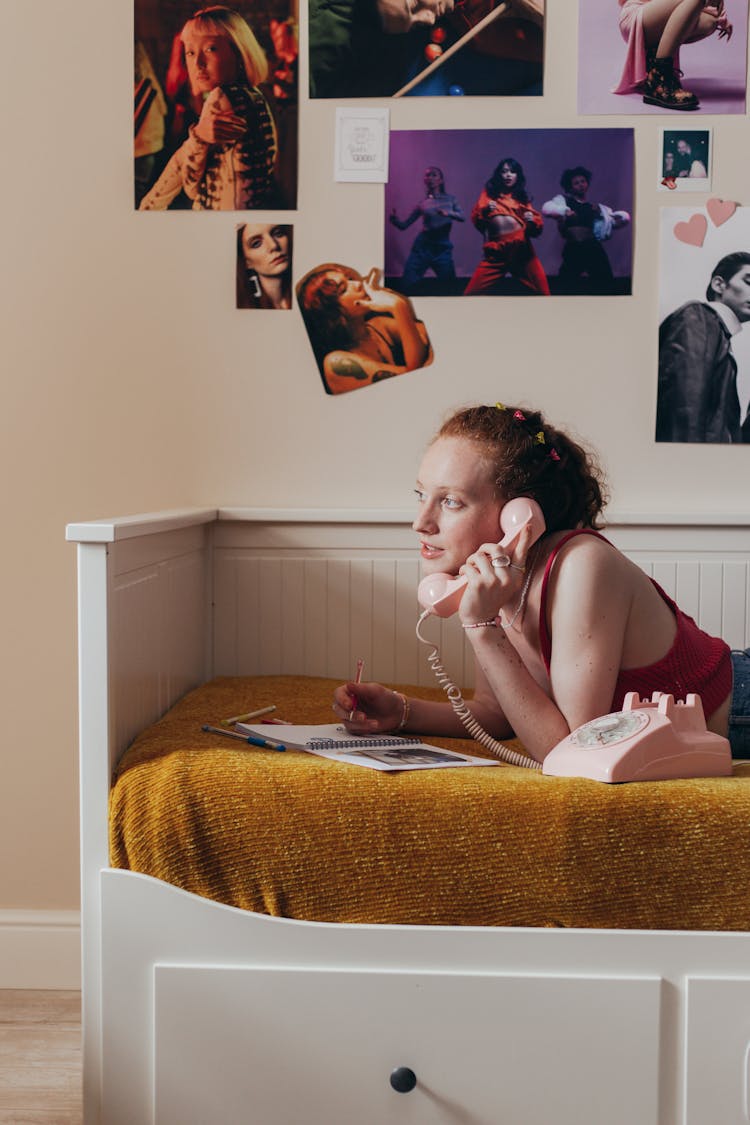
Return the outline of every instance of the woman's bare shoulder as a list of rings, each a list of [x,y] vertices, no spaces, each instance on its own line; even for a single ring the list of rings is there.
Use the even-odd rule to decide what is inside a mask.
[[[572,535],[567,541],[561,542],[569,532],[563,532],[556,535],[549,554],[555,554],[552,573],[557,573],[558,577],[568,579],[581,574],[595,575],[605,579],[617,577],[621,581],[627,579],[633,582],[648,581],[648,577],[642,569],[624,554],[602,533],[597,534],[585,533]]]

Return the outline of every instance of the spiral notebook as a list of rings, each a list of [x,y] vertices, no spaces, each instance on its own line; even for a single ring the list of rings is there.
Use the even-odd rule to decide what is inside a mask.
[[[235,723],[236,730],[243,734],[262,737],[271,737],[288,748],[301,750],[326,758],[383,771],[409,770],[468,766],[496,766],[498,761],[456,752],[427,744],[416,738],[391,735],[371,736],[358,736],[350,734],[341,724],[305,725],[275,724],[271,727],[263,724]]]

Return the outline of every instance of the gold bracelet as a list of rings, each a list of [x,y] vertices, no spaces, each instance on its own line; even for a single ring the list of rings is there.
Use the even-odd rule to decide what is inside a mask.
[[[394,690],[394,694],[401,699],[403,706],[403,713],[399,724],[395,729],[400,731],[404,729],[409,719],[410,707],[408,698],[402,693]]]

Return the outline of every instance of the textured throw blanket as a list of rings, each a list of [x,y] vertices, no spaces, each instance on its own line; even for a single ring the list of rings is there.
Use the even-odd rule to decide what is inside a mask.
[[[200,725],[273,703],[280,718],[297,723],[331,722],[333,680],[276,676],[218,679],[190,693],[133,743],[120,761],[110,798],[111,865],[148,874],[192,892],[233,906],[282,917],[334,922],[456,925],[750,930],[750,763],[735,764],[733,777],[610,786],[586,780],[553,778],[516,767],[441,769],[390,774],[329,761],[303,752],[254,749],[202,731]],[[476,742],[428,739],[438,744],[487,756]],[[442,698],[440,691],[401,685],[402,690],[427,698]]]

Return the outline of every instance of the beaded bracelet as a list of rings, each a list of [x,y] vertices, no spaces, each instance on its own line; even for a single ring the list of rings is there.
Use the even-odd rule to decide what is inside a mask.
[[[467,630],[470,629],[476,629],[486,627],[497,627],[497,622],[495,618],[490,620],[481,621],[473,623],[467,623],[463,624],[463,629]]]
[[[403,712],[400,723],[398,725],[395,729],[400,730],[404,729],[408,721],[410,710],[410,706],[408,698],[403,693],[396,691],[392,693],[401,699],[403,706]]]

